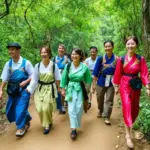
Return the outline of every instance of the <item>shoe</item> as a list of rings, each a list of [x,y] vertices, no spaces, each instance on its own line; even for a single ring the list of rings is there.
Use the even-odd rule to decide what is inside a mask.
[[[70,136],[72,140],[76,140],[77,134],[76,130],[72,130],[71,134],[70,135]]]
[[[106,117],[104,121],[106,125],[111,125],[111,123],[109,119],[107,118]]]
[[[30,127],[30,121],[28,121],[25,126],[25,131],[27,132]]]
[[[51,123],[49,126],[49,128],[45,128],[43,132],[43,134],[48,134],[50,132],[52,125]]]
[[[66,110],[63,106],[61,111],[60,109],[60,114],[66,114]]]
[[[132,141],[130,136],[126,136],[126,143],[128,148],[130,149],[134,149],[134,145]]]
[[[102,118],[102,113],[98,112],[97,116],[98,118]]]
[[[18,129],[16,132],[16,136],[18,137],[22,137],[25,133],[25,128],[21,128],[23,129]]]
[[[66,114],[66,111],[62,111],[62,110],[58,113],[62,114]]]

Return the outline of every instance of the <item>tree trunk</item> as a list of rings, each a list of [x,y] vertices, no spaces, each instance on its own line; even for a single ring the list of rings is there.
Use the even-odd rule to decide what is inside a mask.
[[[150,61],[150,0],[143,0],[143,38],[144,50],[144,54],[147,60],[148,58]]]

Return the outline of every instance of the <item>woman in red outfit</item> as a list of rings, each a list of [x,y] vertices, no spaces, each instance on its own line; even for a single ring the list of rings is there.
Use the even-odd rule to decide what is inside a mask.
[[[126,139],[127,145],[129,148],[133,148],[135,146],[134,145],[131,139],[131,129],[134,122],[138,115],[139,109],[139,101],[140,97],[141,89],[139,89],[133,90],[130,85],[129,81],[140,73],[140,78],[142,82],[143,85],[146,86],[146,91],[149,97],[150,95],[150,90],[148,76],[148,68],[145,60],[143,56],[137,55],[135,52],[138,45],[138,40],[135,36],[131,36],[126,40],[126,44],[127,54],[123,57],[118,60],[115,73],[114,76],[113,81],[115,88],[116,95],[119,91],[119,84],[120,86],[120,93],[122,104],[122,108],[125,125],[126,131]]]

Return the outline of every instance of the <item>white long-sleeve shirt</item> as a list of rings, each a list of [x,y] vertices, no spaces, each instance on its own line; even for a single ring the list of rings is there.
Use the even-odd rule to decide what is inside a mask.
[[[52,66],[52,62],[51,60],[47,67],[46,68],[42,62],[41,61],[40,66],[38,69],[38,64],[36,64],[34,69],[31,81],[28,87],[27,88],[28,91],[32,94],[36,88],[38,83],[38,81],[40,77],[40,73],[47,73],[51,71],[52,72],[53,72],[52,68],[51,64]],[[61,79],[61,75],[59,71],[58,66],[55,64],[54,76],[55,80],[59,80]]]
[[[8,82],[10,78],[9,64],[9,60],[8,63],[7,61],[3,69],[1,76],[2,81],[4,82]],[[27,60],[25,66],[25,70],[29,77],[31,77],[31,76],[33,72],[33,67],[30,61]],[[16,70],[20,68],[23,60],[23,59],[20,55],[20,57],[18,61],[19,62],[14,62],[12,59],[12,70]]]

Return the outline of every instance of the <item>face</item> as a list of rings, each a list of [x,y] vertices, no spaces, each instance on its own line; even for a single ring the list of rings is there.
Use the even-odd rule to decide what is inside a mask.
[[[65,48],[64,50],[63,46],[59,46],[58,49],[58,54],[62,56],[65,54]]]
[[[74,51],[71,53],[71,58],[73,62],[80,62],[81,56]]]
[[[90,54],[91,58],[95,59],[97,55],[97,52],[95,48],[93,48],[90,50]]]
[[[19,57],[20,55],[20,50],[15,47],[10,47],[8,48],[10,56],[13,58]]]
[[[105,42],[104,48],[107,55],[108,55],[112,54],[113,50],[113,47],[111,43],[107,42],[106,44]]]
[[[43,49],[42,49],[40,54],[41,54],[42,59],[49,59],[49,54],[44,47]]]
[[[134,53],[137,47],[137,46],[136,42],[132,39],[131,39],[127,41],[126,44],[126,48],[129,53]]]

